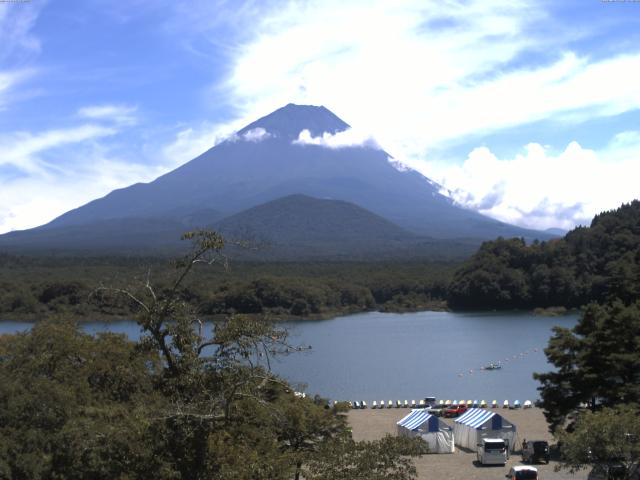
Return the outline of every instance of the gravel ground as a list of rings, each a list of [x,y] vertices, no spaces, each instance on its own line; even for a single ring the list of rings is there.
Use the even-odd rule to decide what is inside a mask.
[[[419,479],[454,479],[475,480],[504,479],[511,466],[522,464],[519,448],[512,454],[505,467],[499,466],[480,466],[475,464],[476,452],[463,451],[456,447],[456,452],[452,454],[430,454],[414,459]],[[352,410],[347,414],[355,440],[372,440],[379,439],[387,433],[397,435],[396,422],[409,413],[408,409],[392,409],[378,410]],[[499,413],[509,421],[516,425],[518,433],[518,446],[524,438],[531,440],[537,439],[546,440],[552,443],[552,438],[547,429],[547,425],[541,410],[536,408],[512,410],[499,409]],[[539,464],[534,466],[538,469],[540,480],[585,480],[588,475],[588,470],[573,475],[566,472],[553,472],[557,462],[552,460],[549,465]],[[445,419],[446,423],[453,425],[453,419]]]

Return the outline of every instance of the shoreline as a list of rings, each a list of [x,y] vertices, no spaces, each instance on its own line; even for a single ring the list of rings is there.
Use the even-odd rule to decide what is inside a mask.
[[[417,308],[388,308],[383,305],[375,308],[350,308],[308,315],[303,317],[287,315],[263,313],[259,314],[249,313],[228,313],[202,316],[202,320],[214,322],[230,315],[240,315],[252,318],[265,318],[270,321],[278,323],[331,320],[335,318],[364,313],[385,313],[396,314],[430,312],[447,312],[455,314],[472,314],[497,313],[530,314],[543,317],[561,317],[573,314],[579,313],[581,309],[568,309],[564,307],[549,307],[545,308],[497,310],[493,309],[483,310],[453,310],[447,307],[446,302],[442,301],[427,305],[421,305]],[[42,314],[42,318],[58,316],[64,316],[81,324],[95,322],[114,323],[128,321],[134,321],[134,315],[128,316],[107,315],[103,314],[79,315],[70,313],[48,312]],[[42,320],[30,315],[15,315],[0,313],[0,323],[10,322],[34,324]]]

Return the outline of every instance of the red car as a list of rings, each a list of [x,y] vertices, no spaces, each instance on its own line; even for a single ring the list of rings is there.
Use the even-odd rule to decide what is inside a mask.
[[[462,414],[467,411],[467,406],[465,405],[456,405],[449,408],[444,411],[444,416],[447,417],[456,417]]]

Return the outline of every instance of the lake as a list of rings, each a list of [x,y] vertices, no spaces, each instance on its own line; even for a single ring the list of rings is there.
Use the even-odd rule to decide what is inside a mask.
[[[373,400],[419,399],[429,395],[444,399],[499,400],[536,400],[539,396],[531,373],[551,370],[543,351],[555,325],[571,328],[577,322],[578,314],[556,317],[535,316],[529,313],[474,313],[420,312],[403,314],[370,312],[317,321],[298,321],[286,322],[293,344],[311,345],[311,350],[296,353],[272,361],[272,369],[294,383],[305,382],[307,393],[318,393],[329,398],[341,400],[366,400],[369,406]],[[112,323],[90,322],[82,327],[88,332],[109,331],[127,334],[132,340],[139,337],[139,328],[133,321]],[[18,322],[0,322],[0,333],[11,333],[29,328],[30,324]],[[501,369],[489,371],[480,368],[498,360],[503,365]]]

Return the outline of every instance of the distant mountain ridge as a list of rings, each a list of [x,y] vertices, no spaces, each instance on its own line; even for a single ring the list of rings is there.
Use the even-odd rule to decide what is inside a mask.
[[[33,249],[51,247],[52,234],[62,246],[67,228],[69,244],[79,246],[86,234],[86,248],[106,244],[108,238],[114,238],[111,248],[117,251],[130,235],[133,243],[141,241],[144,236],[135,225],[136,220],[149,231],[147,248],[166,248],[165,236],[171,231],[195,225],[211,225],[237,215],[244,211],[292,195],[340,201],[345,212],[354,205],[413,235],[444,239],[470,239],[477,244],[484,240],[498,237],[551,238],[549,234],[515,227],[460,207],[441,194],[437,185],[416,171],[394,168],[387,152],[370,145],[335,148],[296,141],[302,130],[308,130],[313,138],[345,131],[350,126],[324,107],[304,106],[290,104],[240,129],[236,134],[189,162],[149,183],[140,183],[118,190],[62,215],[46,225],[27,231],[0,236],[0,249],[30,244]],[[242,217],[257,225],[256,212]],[[100,238],[94,238],[89,231],[93,228],[103,232]],[[116,230],[122,224],[128,224],[131,228]],[[363,241],[372,235],[362,233]],[[292,243],[280,236],[280,242]],[[344,229],[357,230],[345,224]]]

